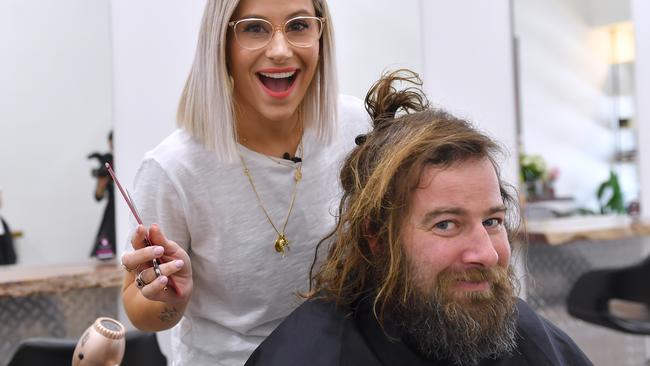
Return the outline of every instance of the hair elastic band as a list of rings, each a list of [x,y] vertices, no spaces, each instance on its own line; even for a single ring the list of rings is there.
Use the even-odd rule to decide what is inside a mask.
[[[361,134],[356,136],[354,142],[355,140],[356,145],[360,146],[361,145],[365,142],[367,138],[367,134]]]

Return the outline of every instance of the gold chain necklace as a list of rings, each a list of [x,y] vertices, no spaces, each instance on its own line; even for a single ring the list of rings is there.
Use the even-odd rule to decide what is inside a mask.
[[[263,203],[254,183],[251,173],[240,151],[238,149],[238,154],[244,169],[244,173],[247,177],[250,184],[254,192],[259,205],[277,235],[274,245],[275,250],[284,257],[289,249],[290,242],[286,236],[285,231],[294,206],[298,184],[302,178],[302,162],[296,164],[294,176],[295,183],[289,205],[289,208],[281,231],[279,230],[272,220]],[[302,154],[303,148],[303,141],[301,137],[299,150]]]

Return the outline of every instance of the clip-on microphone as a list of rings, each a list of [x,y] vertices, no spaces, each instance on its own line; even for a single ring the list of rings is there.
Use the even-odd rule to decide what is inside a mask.
[[[291,157],[291,155],[287,152],[285,152],[282,157],[283,159],[292,161],[295,163],[299,163],[303,160],[301,158],[297,156]]]

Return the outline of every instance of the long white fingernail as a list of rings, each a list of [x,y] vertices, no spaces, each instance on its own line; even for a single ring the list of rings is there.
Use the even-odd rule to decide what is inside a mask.
[[[158,281],[162,284],[164,285],[167,284],[168,280],[166,276],[160,276],[159,278],[158,276]]]
[[[175,261],[175,265],[177,268],[181,268],[184,264],[183,260],[177,260]]]
[[[153,250],[154,255],[158,255],[156,256],[163,254],[164,250],[164,248],[160,246],[155,246]]]

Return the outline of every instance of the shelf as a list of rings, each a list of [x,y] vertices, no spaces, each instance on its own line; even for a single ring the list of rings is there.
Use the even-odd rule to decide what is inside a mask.
[[[30,266],[26,265],[8,265],[0,267],[0,297],[5,296],[19,297],[45,293],[61,293],[76,289],[87,288],[96,288],[119,287],[122,283],[123,271],[114,260],[104,262],[94,259],[90,259],[82,262],[65,264]]]
[[[563,218],[557,218],[537,220],[528,220],[525,225],[530,242],[553,245],[561,245],[580,240],[605,241],[644,236],[650,236],[650,221],[635,221],[631,217],[623,215],[599,215],[595,216],[575,216]]]
[[[627,151],[621,151],[616,153],[614,157],[614,162],[623,163],[635,163],[637,158],[637,151],[635,150],[631,150]]]

